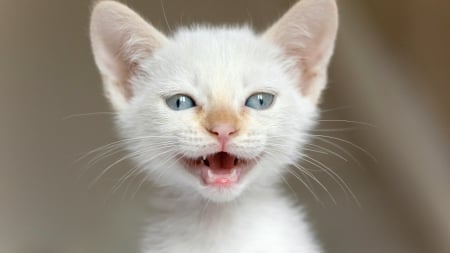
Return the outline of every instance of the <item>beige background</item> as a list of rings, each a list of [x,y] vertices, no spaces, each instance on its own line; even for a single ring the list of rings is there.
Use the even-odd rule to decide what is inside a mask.
[[[332,155],[312,154],[334,170],[348,185],[359,200],[360,206],[329,177],[322,172],[315,172],[336,199],[336,205],[319,186],[313,185],[320,202],[292,179],[297,198],[303,202],[326,252],[341,253],[361,252],[430,253],[450,253],[450,172],[449,168],[450,108],[450,15],[450,2],[446,0],[414,1],[365,0],[340,0],[339,4],[342,22],[336,54],[331,69],[330,86],[325,95],[323,119],[361,121],[377,125],[373,128],[354,123],[323,121],[317,133],[342,138],[363,147],[376,157],[376,162],[360,150],[345,142],[333,140],[347,151],[327,143],[316,142],[347,158],[348,163]],[[94,183],[94,179],[121,154],[106,158],[92,165],[87,164],[95,155],[79,160],[87,152],[115,140],[110,115],[97,113],[111,111],[102,95],[101,84],[90,52],[88,36],[88,21],[90,1],[32,0],[0,0],[0,252],[24,253],[59,252],[113,253],[136,252],[141,228],[147,214],[145,206],[146,187],[139,175],[119,184],[119,180],[133,165],[122,163],[115,166]],[[217,24],[250,22],[260,30],[281,15],[293,2],[285,0],[203,1],[163,0],[168,23],[166,23],[160,0],[127,0],[129,4],[164,31],[195,22],[205,22]],[[346,131],[330,132],[323,129],[352,128]],[[94,111],[96,115],[76,116]],[[312,171],[318,169],[305,163]]]

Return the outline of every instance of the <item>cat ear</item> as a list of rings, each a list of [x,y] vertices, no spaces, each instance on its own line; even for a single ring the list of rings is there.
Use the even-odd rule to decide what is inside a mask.
[[[142,61],[151,56],[153,52],[164,44],[168,40],[165,36],[142,18],[135,12],[124,5],[113,1],[100,1],[94,7],[91,18],[90,29],[90,35],[94,58],[103,80],[105,92],[111,103],[116,110],[122,109],[133,95],[133,88],[130,82],[130,78],[139,73]]]
[[[300,71],[301,76],[300,83],[302,94],[317,103],[326,84],[328,64],[333,53],[338,24],[338,14],[335,0],[302,0],[296,4],[273,25],[267,30],[263,36],[279,45],[284,51],[286,55],[296,61],[295,71]]]

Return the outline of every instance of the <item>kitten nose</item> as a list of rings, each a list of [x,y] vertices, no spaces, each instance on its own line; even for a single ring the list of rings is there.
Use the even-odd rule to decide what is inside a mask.
[[[218,136],[219,138],[228,137],[236,132],[236,128],[234,126],[230,124],[222,123],[223,124],[218,124],[213,127],[214,128],[209,129],[210,132]]]
[[[231,135],[232,135],[237,132],[237,131],[236,127],[231,124],[223,123],[216,125],[210,129],[208,131],[217,136],[218,139],[222,146],[223,148],[228,141]]]

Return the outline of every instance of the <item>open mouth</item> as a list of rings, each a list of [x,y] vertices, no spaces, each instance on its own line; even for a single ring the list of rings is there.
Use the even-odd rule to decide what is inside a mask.
[[[199,175],[205,185],[217,187],[230,187],[238,183],[240,179],[250,168],[254,164],[255,160],[251,160],[241,159],[227,152],[220,152],[194,159],[184,158],[182,160],[186,167],[192,172],[197,175]]]

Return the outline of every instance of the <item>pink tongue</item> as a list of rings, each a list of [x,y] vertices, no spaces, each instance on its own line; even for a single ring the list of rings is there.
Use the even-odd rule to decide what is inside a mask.
[[[207,158],[208,160],[210,169],[214,171],[214,173],[219,174],[225,174],[229,173],[232,168],[234,167],[234,163],[235,157],[229,155],[229,154],[225,152],[221,152],[216,154],[212,155]]]

